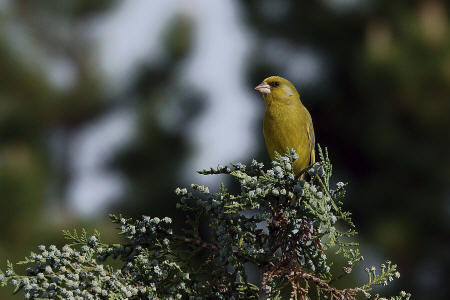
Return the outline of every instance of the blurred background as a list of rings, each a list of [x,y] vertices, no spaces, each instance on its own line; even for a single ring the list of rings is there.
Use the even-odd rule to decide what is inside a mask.
[[[268,76],[276,74],[289,78],[296,86],[313,119],[318,143],[329,148],[335,171],[335,180],[350,182],[346,209],[353,211],[367,265],[378,264],[389,258],[400,266],[401,278],[389,289],[395,294],[401,289],[412,292],[415,299],[449,299],[448,274],[450,263],[450,43],[449,2],[442,0],[403,1],[371,0],[259,1],[163,0],[106,1],[74,0],[60,1],[0,0],[0,266],[4,267],[6,258],[20,260],[42,242],[62,244],[60,229],[98,228],[107,241],[117,238],[106,216],[111,212],[121,212],[128,216],[149,215],[178,217],[173,190],[179,185],[195,182],[215,186],[226,178],[200,177],[195,170],[235,161],[268,160],[262,134],[263,100],[252,88]],[[0,299],[15,299],[8,290],[1,289]]]

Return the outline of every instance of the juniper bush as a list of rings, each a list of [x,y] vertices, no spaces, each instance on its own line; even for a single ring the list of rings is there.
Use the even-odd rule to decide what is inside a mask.
[[[289,151],[283,156],[278,155],[269,168],[254,160],[249,166],[240,163],[199,171],[203,175],[227,174],[239,183],[240,189],[238,193],[232,193],[222,184],[216,193],[211,193],[208,187],[193,184],[188,188],[178,188],[174,191],[180,197],[177,207],[186,213],[188,228],[182,232],[173,233],[171,219],[145,216],[137,220],[111,214],[111,219],[124,239],[121,244],[109,244],[102,241],[97,231],[90,235],[84,230],[63,232],[69,243],[60,249],[53,245],[47,246],[41,245],[20,263],[27,266],[26,274],[17,274],[12,263],[8,261],[5,271],[0,270],[0,286],[12,286],[15,293],[22,292],[25,299],[47,298],[53,299],[281,299],[286,292],[293,299],[319,298],[328,299],[355,299],[359,296],[377,299],[384,299],[377,294],[373,294],[373,286],[386,285],[400,276],[396,265],[388,261],[378,268],[370,267],[365,269],[368,277],[367,283],[343,288],[336,288],[334,283],[353,271],[363,258],[354,239],[357,233],[349,212],[342,209],[346,183],[339,182],[335,185],[330,184],[332,168],[327,151],[318,150],[320,161],[307,169],[305,179],[299,179],[294,176],[292,164],[298,157],[294,151]],[[249,282],[247,264],[252,264],[260,273],[261,282],[257,285]],[[199,229],[202,218],[207,220],[212,235],[208,238],[201,237]],[[339,255],[345,260],[345,265],[338,271],[330,258]],[[398,296],[393,296],[388,299],[409,299],[411,295],[401,290]],[[108,257],[122,262],[120,266],[105,264]]]

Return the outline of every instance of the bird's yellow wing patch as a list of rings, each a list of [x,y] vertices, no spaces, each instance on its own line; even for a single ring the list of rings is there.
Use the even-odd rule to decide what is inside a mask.
[[[315,163],[315,136],[314,129],[312,125],[312,123],[311,116],[307,127],[308,139],[309,144],[310,148],[310,163],[311,165]]]

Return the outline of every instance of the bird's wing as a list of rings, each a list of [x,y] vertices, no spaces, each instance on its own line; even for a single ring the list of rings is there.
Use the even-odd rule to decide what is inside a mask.
[[[307,128],[308,139],[310,148],[310,164],[314,164],[315,162],[315,135],[313,126],[312,119],[309,113],[307,113],[308,117]]]

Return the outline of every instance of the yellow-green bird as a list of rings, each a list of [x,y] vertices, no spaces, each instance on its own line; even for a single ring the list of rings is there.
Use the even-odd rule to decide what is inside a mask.
[[[284,78],[277,76],[272,76],[262,80],[264,81],[254,88],[263,95],[266,107],[263,123],[263,131],[266,144],[271,160],[275,159],[275,152],[282,155],[286,153],[287,149],[294,149],[299,156],[293,165],[294,173],[297,175],[304,169],[315,162],[315,138],[313,125],[311,115],[301,101],[299,95],[293,84]]]

